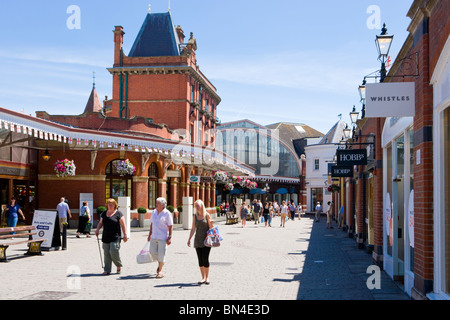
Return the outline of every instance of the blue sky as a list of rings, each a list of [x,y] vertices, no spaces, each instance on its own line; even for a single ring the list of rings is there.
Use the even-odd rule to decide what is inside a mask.
[[[405,41],[410,20],[406,15],[413,0],[329,0],[319,1],[285,0],[274,1],[258,0],[170,0],[171,14],[176,25],[181,25],[187,37],[193,32],[198,44],[197,59],[202,71],[216,87],[222,99],[219,109],[219,118],[224,122],[247,118],[263,125],[279,122],[304,123],[324,133],[329,130],[342,114],[345,121],[350,122],[348,115],[354,105],[361,108],[357,89],[364,76],[380,68],[374,41],[380,29],[374,29],[373,23],[386,22],[389,34],[395,35],[390,55],[393,61]],[[92,73],[96,72],[96,87],[101,99],[112,96],[112,77],[106,69],[113,65],[113,28],[121,24],[125,30],[124,50],[127,55],[151,5],[152,12],[167,12],[169,0],[137,0],[127,1],[107,0],[57,0],[5,0],[0,2],[0,18],[3,28],[0,50],[0,106],[35,116],[35,111],[46,111],[51,114],[79,114],[83,112],[92,87]],[[68,29],[67,21],[73,14],[66,11],[73,4],[80,8],[80,29]]]

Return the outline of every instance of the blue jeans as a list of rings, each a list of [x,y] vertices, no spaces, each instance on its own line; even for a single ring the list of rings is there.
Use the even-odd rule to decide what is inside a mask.
[[[17,226],[18,218],[17,216],[13,217],[14,216],[10,216],[10,218],[9,216],[7,220],[8,226],[9,227],[15,227]],[[15,235],[15,232],[10,233],[13,235]]]

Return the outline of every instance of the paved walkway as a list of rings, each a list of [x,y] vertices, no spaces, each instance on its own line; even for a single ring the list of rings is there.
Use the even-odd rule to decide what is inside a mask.
[[[351,300],[355,299],[372,300],[403,300],[409,298],[385,273],[381,272],[381,289],[369,290],[366,283],[368,277],[367,268],[371,263],[371,256],[364,251],[356,249],[356,243],[339,229],[325,229],[325,218],[316,224],[309,215],[300,220],[288,221],[285,228],[279,228],[280,218],[274,218],[273,228],[265,228],[263,224],[256,225],[252,222],[247,222],[247,227],[243,229],[240,225],[225,225],[224,221],[217,222],[225,239],[221,247],[212,249],[210,275],[211,284],[199,286],[200,275],[195,250],[186,246],[190,231],[177,227],[173,236],[173,244],[169,247],[164,279],[156,279],[156,264],[140,265],[136,264],[136,255],[146,242],[148,230],[132,229],[131,238],[127,243],[122,243],[121,255],[124,266],[122,273],[103,276],[96,237],[76,239],[74,230],[69,230],[67,250],[61,251],[44,252],[44,256],[24,257],[25,247],[13,246],[7,249],[12,262],[0,264],[0,299],[50,300],[101,300],[105,299],[134,300],[245,300],[249,301],[268,300],[321,300],[326,299]]]

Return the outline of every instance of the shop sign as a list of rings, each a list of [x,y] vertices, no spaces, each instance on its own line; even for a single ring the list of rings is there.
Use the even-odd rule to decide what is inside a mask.
[[[356,150],[338,150],[336,151],[337,159],[337,165],[340,166],[366,165],[367,165],[367,150],[365,149],[358,149]]]
[[[331,174],[332,178],[351,177],[353,177],[353,167],[351,166],[332,166],[331,169]]]
[[[190,183],[196,183],[200,182],[200,176],[190,176],[190,180],[189,178]]]
[[[36,227],[36,231],[37,235],[33,235],[33,240],[40,239],[45,239],[41,246],[49,249],[52,245],[52,241],[53,237],[56,218],[56,211],[52,212],[53,211],[39,211],[37,210],[34,212],[32,225]]]
[[[415,116],[415,82],[403,82],[401,83],[372,83],[366,85],[366,106],[365,117],[411,117]]]
[[[181,171],[179,170],[167,170],[167,178],[177,178],[181,177]]]

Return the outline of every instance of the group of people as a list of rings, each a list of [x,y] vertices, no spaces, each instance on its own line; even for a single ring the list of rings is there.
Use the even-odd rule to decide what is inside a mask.
[[[256,224],[260,223],[260,217],[262,217],[266,227],[272,227],[272,218],[279,215],[281,219],[280,223],[280,227],[285,227],[286,219],[295,219],[295,214],[298,214],[298,219],[301,220],[302,206],[300,203],[296,206],[293,200],[290,202],[282,201],[281,205],[278,205],[277,201],[271,202],[265,202],[263,205],[260,200],[254,199],[251,205],[242,205],[240,211],[240,215],[242,227],[246,227],[246,221],[249,216],[254,218]]]
[[[334,209],[334,202],[332,201],[328,201],[328,208],[326,212],[327,221],[326,226],[327,229],[331,229],[333,228],[332,223],[333,217],[337,223],[339,229],[340,228],[342,227],[343,219],[343,212],[344,210],[342,205],[339,210],[339,211],[335,216]],[[315,222],[319,222],[320,220],[320,216],[323,211],[323,209],[320,202],[318,201],[316,206],[315,209]]]
[[[107,210],[101,216],[95,232],[98,239],[101,228],[103,229],[102,238],[105,261],[103,274],[108,276],[111,272],[113,262],[117,269],[117,273],[120,274],[123,266],[119,253],[121,240],[128,242],[126,224],[122,212],[118,210],[117,202],[113,199],[107,200]],[[166,208],[167,204],[166,199],[161,197],[156,200],[156,207],[151,216],[150,223],[150,228],[147,240],[150,244],[150,253],[157,262],[156,279],[164,278],[163,269],[166,259],[167,247],[171,245],[173,232],[173,218],[171,212]],[[207,233],[213,226],[213,221],[208,213],[202,200],[197,200],[194,205],[195,211],[192,227],[187,243],[187,247],[191,247],[191,240],[195,233],[193,245],[196,251],[202,279],[197,283],[200,285],[210,285],[209,272],[209,257],[211,248],[206,246],[204,243]]]

